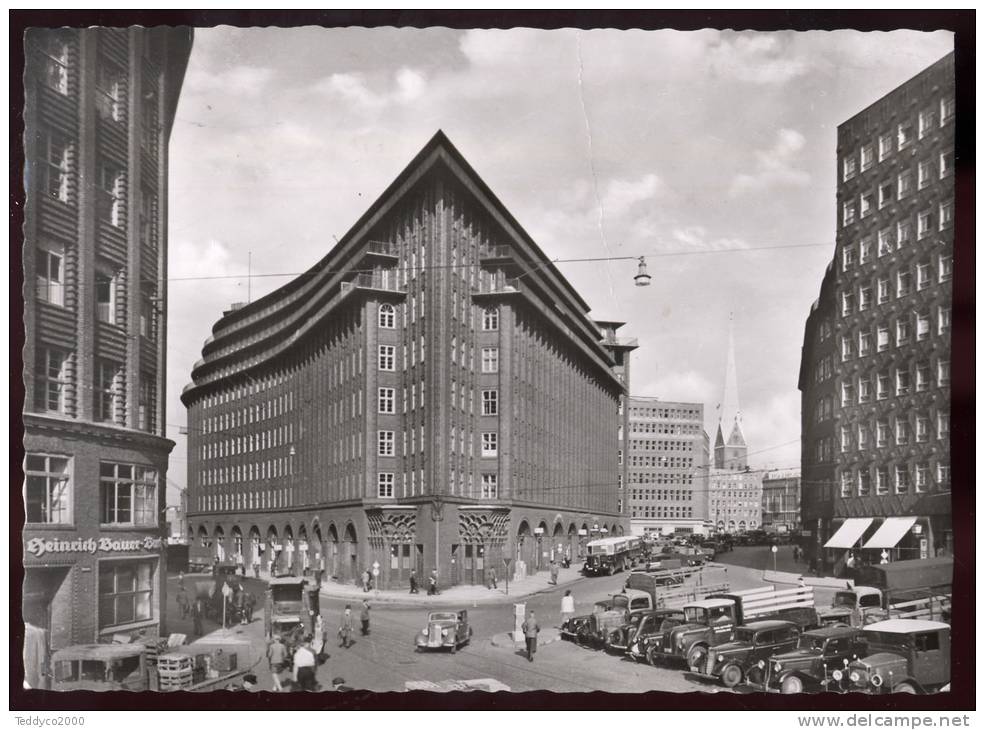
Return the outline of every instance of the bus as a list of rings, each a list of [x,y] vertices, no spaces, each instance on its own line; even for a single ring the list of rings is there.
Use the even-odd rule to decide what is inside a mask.
[[[634,566],[645,561],[646,547],[641,537],[623,536],[621,537],[611,537],[590,541],[587,545],[587,556],[584,568],[585,575],[610,575]]]

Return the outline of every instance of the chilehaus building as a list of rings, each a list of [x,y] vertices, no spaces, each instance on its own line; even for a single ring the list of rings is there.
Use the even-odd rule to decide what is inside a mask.
[[[802,395],[802,513],[814,556],[837,573],[852,550],[863,563],[928,557],[951,551],[950,402],[954,195],[954,56],[949,54],[838,127],[837,144],[837,246],[806,324],[799,384]]]
[[[421,578],[437,569],[439,584],[482,583],[485,569],[543,571],[551,559],[574,558],[594,529],[612,535],[627,533],[628,521],[620,511],[617,426],[632,345],[613,336],[618,323],[597,324],[588,317],[589,307],[440,131],[324,258],[304,274],[257,301],[228,310],[215,325],[182,395],[189,423],[188,516],[193,560],[233,560],[267,574],[323,571],[325,578],[353,582],[365,569],[378,573],[377,584],[384,588],[407,584],[412,570]]]
[[[25,114],[26,200],[24,235],[24,417],[25,480],[23,617],[26,630],[26,656],[41,656],[68,645],[111,641],[120,636],[155,635],[162,631],[165,572],[162,517],[168,456],[174,444],[164,437],[168,140],[193,39],[190,28],[30,30],[26,36]],[[31,687],[45,687],[41,665],[28,662],[26,680]]]

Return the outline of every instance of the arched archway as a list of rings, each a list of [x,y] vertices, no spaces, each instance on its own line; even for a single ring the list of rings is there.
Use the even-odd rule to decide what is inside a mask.
[[[551,543],[550,558],[560,564],[564,555],[565,547],[565,537],[564,526],[560,519],[557,517],[553,527],[553,533],[551,537]]]
[[[548,568],[548,561],[545,553],[548,553],[547,547],[551,538],[547,523],[543,520],[541,520],[536,530],[535,570],[539,572]]]
[[[295,554],[296,548],[293,529],[290,525],[286,525],[284,530],[284,534],[282,543],[284,556],[284,565],[287,572],[292,575],[296,574],[297,559]]]
[[[590,538],[590,530],[588,522],[583,522],[578,532],[578,542],[577,559],[582,560],[586,553],[586,545]]]
[[[533,567],[533,559],[536,546],[532,530],[527,519],[521,519],[517,528],[515,545],[516,555],[516,561],[523,564],[522,570],[528,571],[532,571]]]
[[[223,528],[218,524],[214,529],[214,550],[213,554],[214,558],[221,562],[225,561],[226,555],[225,534]]]
[[[324,538],[320,523],[315,519],[312,528],[312,537],[314,552],[312,563],[312,567],[316,572],[316,576],[319,582],[323,581],[326,562],[325,557],[325,549]]]
[[[340,542],[337,529],[334,524],[330,524],[327,531],[326,538],[327,560],[326,565],[330,576],[337,580],[341,580],[339,558],[340,552]]]
[[[254,524],[249,531],[249,553],[248,557],[249,563],[253,572],[254,576],[258,578],[260,569],[261,544],[262,540],[259,528]]]
[[[281,551],[277,529],[272,524],[267,528],[264,556],[265,556],[266,570],[272,578],[277,574]]]
[[[308,575],[310,567],[310,559],[309,552],[308,535],[306,526],[302,524],[299,528],[298,532],[297,551],[297,562],[302,575]]]
[[[238,525],[234,525],[231,530],[232,541],[231,550],[231,558],[235,561],[242,572],[242,567],[245,563],[244,552],[244,544],[242,532]]]
[[[348,522],[345,527],[343,532],[341,549],[342,573],[342,578],[343,582],[356,582],[359,576],[358,561],[358,545],[356,528],[352,522]]]

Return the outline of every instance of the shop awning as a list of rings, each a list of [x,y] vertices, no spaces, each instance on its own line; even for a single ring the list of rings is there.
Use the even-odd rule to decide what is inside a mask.
[[[831,548],[848,549],[854,547],[866,530],[873,522],[874,518],[848,518],[842,524],[832,537],[825,543],[824,548]]]
[[[913,527],[917,519],[914,515],[905,517],[887,517],[876,532],[866,543],[862,548],[894,548],[908,531]]]

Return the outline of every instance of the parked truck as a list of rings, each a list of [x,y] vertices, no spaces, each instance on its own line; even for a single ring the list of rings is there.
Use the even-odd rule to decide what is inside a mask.
[[[704,599],[684,605],[686,622],[664,634],[659,650],[652,651],[654,660],[682,660],[693,670],[704,665],[709,648],[731,641],[735,628],[751,622],[772,619],[790,621],[802,630],[817,627],[819,623],[818,613],[815,607],[813,589],[809,587],[779,590],[769,587],[738,592],[713,594]]]
[[[929,694],[942,691],[950,684],[950,626],[942,622],[918,619],[890,619],[867,626],[863,631],[867,652],[866,656],[851,662],[843,670],[836,670],[833,674],[840,690],[873,694],[890,693]]]

